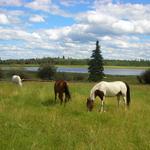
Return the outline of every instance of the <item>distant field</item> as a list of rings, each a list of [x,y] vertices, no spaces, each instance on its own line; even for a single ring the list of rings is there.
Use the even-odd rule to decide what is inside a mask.
[[[106,105],[107,112],[101,114],[98,112],[99,104],[98,98],[92,113],[86,111],[85,103],[90,90],[94,83],[69,83],[70,88],[72,95],[72,100],[65,106],[60,106],[59,101],[54,104],[53,86],[54,82],[25,82],[21,90],[10,82],[0,82],[0,149],[3,150],[48,150],[69,150],[73,149],[78,150],[116,150],[146,150],[150,149],[150,98],[150,86],[147,85],[131,84],[131,93],[132,101],[130,111],[125,112],[122,103],[121,108],[117,109],[117,101],[113,98],[107,98]]]
[[[146,69],[150,68],[150,67],[144,66],[146,67],[142,66],[104,66],[104,68],[109,69]],[[56,67],[60,67],[73,68],[88,68],[88,65],[56,65]]]
[[[108,68],[118,69],[122,69],[120,68],[125,69],[149,69],[150,67],[146,66],[104,66],[104,68],[110,69]],[[14,69],[18,68],[27,67],[39,67],[39,65],[35,64],[19,64],[5,65],[0,64],[0,67],[6,67],[7,66],[15,68]],[[58,67],[73,68],[88,68],[88,65],[56,65],[54,66]]]

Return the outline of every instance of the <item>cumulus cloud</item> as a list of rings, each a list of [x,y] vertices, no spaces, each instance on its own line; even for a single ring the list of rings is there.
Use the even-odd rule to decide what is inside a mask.
[[[9,24],[9,22],[8,17],[4,14],[0,14],[0,24]]]
[[[82,4],[87,4],[90,3],[86,0],[77,0],[79,1],[75,0],[60,0],[60,4],[68,7],[68,6],[72,6]]]
[[[29,20],[31,22],[45,22],[44,18],[42,16],[38,15],[34,15],[30,17]]]
[[[48,11],[49,9],[49,5],[51,5],[51,0],[42,0],[44,1],[40,0],[36,0],[32,1],[26,4],[25,6],[33,9],[38,10]]]
[[[136,30],[133,29],[135,28],[133,23],[129,21],[122,20],[118,20],[118,21],[112,24],[112,29],[117,33],[123,32],[126,33],[132,33]]]
[[[75,17],[79,23],[84,23],[89,25],[89,31],[94,31],[95,29],[96,33],[98,30],[102,32],[105,31],[105,34],[107,31],[107,34],[113,33],[114,34],[128,34],[132,33],[137,34],[149,34],[150,32],[150,10],[150,5],[145,5],[147,6],[134,4],[133,5],[129,4],[119,5],[110,3],[110,4],[103,6],[105,5],[99,5],[95,7],[95,10],[91,11],[86,12],[88,13],[82,13]],[[142,12],[142,16],[141,14]],[[90,28],[91,26],[91,30]]]
[[[112,0],[95,0],[94,2],[94,6],[104,5],[112,3]]]
[[[64,11],[57,5],[54,4],[54,2],[53,4],[51,0],[35,0],[33,1],[32,1],[28,3],[27,2],[24,6],[35,10],[39,10],[44,11],[49,13],[58,15],[63,16],[68,16],[68,14]]]
[[[0,18],[0,24],[3,24],[0,28],[0,38],[3,41],[15,41],[19,41],[17,45],[13,44],[11,48],[10,44],[0,45],[1,51],[3,50],[9,52],[10,49],[12,55],[17,51],[16,57],[22,56],[23,52],[25,56],[36,57],[49,56],[53,57],[66,55],[66,57],[81,58],[85,58],[90,57],[92,50],[95,49],[95,41],[99,40],[101,45],[102,53],[105,59],[131,59],[150,58],[150,53],[148,53],[150,49],[150,41],[149,37],[150,31],[150,5],[134,4],[121,4],[118,0],[114,5],[111,0],[96,0],[90,8],[91,9],[83,12],[82,11],[73,15],[70,15],[63,10],[60,6],[62,5],[69,6],[73,6],[78,5],[76,1],[66,0],[68,1],[62,0],[60,1],[61,5],[57,5],[53,3],[55,1],[47,0],[35,0],[22,3],[25,9],[32,10],[27,13],[18,10],[14,11],[1,11]],[[47,25],[50,22],[46,22],[48,17],[43,17],[45,14],[50,13],[54,15],[59,15],[64,16],[63,18],[70,16],[74,22],[70,25],[65,25],[59,28],[56,26],[52,28]],[[20,26],[14,23],[24,18],[28,18],[29,26]],[[46,24],[46,28],[36,28],[36,23],[41,22]],[[10,28],[3,26],[6,25],[14,24],[16,25]],[[79,3],[86,4],[87,0],[80,0]],[[31,55],[25,55],[26,51]],[[28,28],[32,26],[32,29]],[[32,11],[33,10],[39,10],[37,11]],[[135,57],[135,53],[137,54]]]
[[[21,40],[29,42],[35,42],[33,41],[38,42],[40,39],[40,35],[38,33],[32,32],[32,33],[24,31],[24,30],[9,29],[0,29],[0,39],[5,40]]]
[[[0,2],[0,6],[21,6],[22,4],[21,0],[1,0]]]

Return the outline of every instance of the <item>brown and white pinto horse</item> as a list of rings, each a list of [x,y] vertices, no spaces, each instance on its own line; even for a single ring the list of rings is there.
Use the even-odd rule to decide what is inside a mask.
[[[91,97],[87,98],[87,102],[86,104],[89,111],[92,111],[94,104],[95,98],[98,96],[101,100],[101,107],[100,111],[103,112],[104,110],[105,97],[108,97],[117,96],[118,104],[118,106],[119,108],[120,96],[122,96],[124,101],[125,107],[126,110],[126,107],[129,107],[130,101],[130,88],[128,84],[124,82],[120,81],[118,81],[110,82],[102,81],[98,83],[91,89],[90,96]]]
[[[62,104],[63,100],[65,103],[71,99],[71,96],[67,82],[63,80],[59,80],[55,82],[54,86],[55,100],[56,103],[57,95],[58,94],[60,100],[60,104]],[[63,98],[64,96],[63,97],[64,94],[62,93],[65,93],[65,98]]]

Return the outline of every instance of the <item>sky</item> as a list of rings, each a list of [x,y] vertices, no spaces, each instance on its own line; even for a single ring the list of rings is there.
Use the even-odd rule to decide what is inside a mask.
[[[86,58],[90,58],[92,52],[95,48],[97,39],[100,43],[102,55],[104,59],[134,60],[144,59],[145,60],[150,60],[150,0],[6,0],[0,0],[0,59],[4,60],[7,59],[25,59],[32,58],[53,57],[78,58],[76,59]]]

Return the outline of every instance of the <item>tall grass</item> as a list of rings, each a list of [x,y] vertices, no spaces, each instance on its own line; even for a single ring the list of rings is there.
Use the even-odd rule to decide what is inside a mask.
[[[93,112],[87,112],[85,104],[90,90],[95,83],[69,83],[71,94],[72,92],[72,99],[65,107],[64,105],[60,106],[59,99],[55,104],[54,100],[53,87],[54,82],[45,82],[41,83],[33,82],[25,82],[21,89],[15,85],[8,82],[0,82],[0,150],[29,150],[27,149],[35,150],[51,150],[55,149],[64,150],[78,149],[83,150],[104,150],[124,150],[126,149],[131,150],[136,149],[143,150],[150,149],[150,121],[149,117],[150,111],[150,86],[146,85],[131,85],[131,89],[132,103],[129,111],[125,112],[122,103],[119,109],[117,107],[117,102],[115,98],[106,98],[106,113],[98,113],[99,105],[99,101],[97,98]]]

